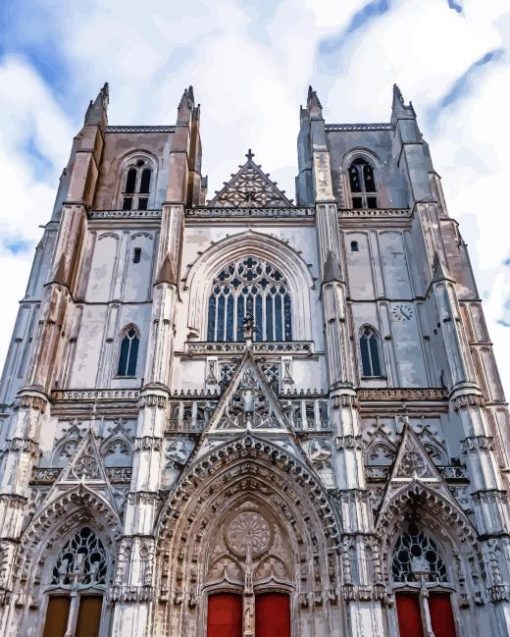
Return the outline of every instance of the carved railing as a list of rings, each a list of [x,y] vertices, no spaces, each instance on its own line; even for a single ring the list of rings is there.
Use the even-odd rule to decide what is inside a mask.
[[[389,208],[371,209],[367,208],[361,209],[351,209],[353,208],[346,209],[338,208],[338,216],[343,219],[362,219],[385,218],[405,218],[407,219],[412,217],[412,211],[407,208]]]
[[[36,467],[33,471],[31,481],[32,484],[51,484],[56,481],[62,471],[62,468],[54,467]],[[125,483],[130,481],[132,476],[132,467],[122,466],[124,467],[110,467],[106,468],[106,473],[111,483]]]
[[[52,392],[51,396],[53,401],[91,402],[100,401],[138,401],[141,392],[137,389],[119,389],[78,389],[56,390]]]
[[[242,342],[201,342],[189,341],[185,343],[185,352],[190,355],[244,354],[246,350],[246,344]],[[265,341],[255,341],[252,345],[252,350],[254,353],[301,354],[309,354],[313,353],[313,341],[283,341],[279,342]]]
[[[212,415],[217,406],[219,396],[215,397],[202,396],[197,398],[187,398],[180,399],[175,398],[170,401],[170,414],[165,433],[169,434],[176,433],[201,433],[209,422]],[[330,432],[331,428],[328,413],[328,402],[326,398],[303,395],[298,398],[281,395],[280,400],[283,409],[293,429],[297,432]]]
[[[104,219],[139,218],[159,219],[162,213],[161,209],[153,209],[149,210],[97,210],[89,211],[88,215],[90,219]]]
[[[442,466],[437,466],[437,468],[444,480],[450,482],[460,481],[464,482],[469,481],[466,468],[463,466],[451,465],[444,465]],[[389,479],[391,473],[392,467],[391,465],[367,465],[365,468],[365,472],[367,480],[376,482],[380,481],[385,482]]]
[[[393,126],[389,123],[353,123],[351,124],[326,124],[325,126],[326,132],[353,131],[367,131],[392,130]]]
[[[420,401],[443,400],[448,399],[448,390],[441,388],[366,388],[357,390],[357,396],[360,401]]]
[[[313,217],[315,213],[315,209],[311,207],[219,207],[199,207],[186,209],[186,216],[190,218],[199,218],[250,217],[262,217],[309,218]]]

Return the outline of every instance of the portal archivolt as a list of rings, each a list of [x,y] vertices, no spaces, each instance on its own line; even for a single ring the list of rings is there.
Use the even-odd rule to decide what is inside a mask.
[[[282,595],[287,595],[287,608],[306,608],[313,597],[313,605],[323,605],[336,598],[338,582],[337,524],[322,488],[297,461],[275,447],[251,440],[253,444],[233,443],[224,446],[221,454],[214,452],[198,463],[203,469],[190,472],[187,492],[186,481],[162,515],[158,556],[159,596],[162,610],[158,620],[169,634],[191,635],[207,633],[209,602],[216,594],[237,595],[244,634],[254,634],[257,598],[262,609],[268,601],[267,594],[274,594],[281,606]],[[169,610],[179,604],[182,609],[179,619]],[[286,470],[278,466],[279,462],[287,462]],[[168,625],[170,615],[178,624]]]

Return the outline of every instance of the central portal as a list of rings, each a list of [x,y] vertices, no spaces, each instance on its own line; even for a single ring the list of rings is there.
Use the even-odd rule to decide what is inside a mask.
[[[289,592],[293,587],[292,569],[288,541],[274,517],[265,507],[252,500],[247,500],[233,512],[226,515],[216,534],[208,572],[207,637],[290,637],[291,629]]]
[[[290,637],[291,633],[290,624],[290,600],[288,595],[284,593],[271,592],[255,595],[255,626],[253,631],[251,626],[246,627],[249,632],[243,631],[243,595],[233,593],[217,593],[209,596],[208,601],[207,637],[243,637],[247,635],[258,637]]]

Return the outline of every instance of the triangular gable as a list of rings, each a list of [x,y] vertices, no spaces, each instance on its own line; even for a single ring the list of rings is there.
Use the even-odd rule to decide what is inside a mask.
[[[81,441],[76,450],[68,465],[64,470],[59,478],[59,482],[107,482],[108,480],[105,469],[96,439],[92,429],[89,429]]]
[[[279,430],[291,433],[290,427],[277,398],[261,370],[248,349],[240,363],[222,397],[204,433],[210,434],[214,432],[219,432],[248,430],[270,430],[274,433]]]
[[[86,486],[89,490],[99,494],[108,501],[113,508],[117,510],[113,492],[93,430],[89,429],[83,437],[69,463],[61,473],[49,492],[47,498],[40,504],[44,506],[64,492],[74,489],[77,485]]]
[[[450,503],[455,501],[449,489],[418,436],[409,423],[405,423],[402,433],[401,440],[381,506],[379,516],[380,517],[396,492],[414,482],[426,484],[442,494]]]
[[[277,207],[293,207],[293,204],[269,177],[269,175],[263,172],[260,166],[253,162],[253,155],[250,149],[246,156],[247,160],[223,187],[207,205],[214,207],[241,207],[254,208]]]

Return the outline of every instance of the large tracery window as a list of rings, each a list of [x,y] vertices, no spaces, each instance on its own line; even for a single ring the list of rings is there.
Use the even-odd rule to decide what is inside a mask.
[[[350,165],[348,169],[350,187],[352,199],[352,207],[355,209],[368,208],[377,208],[377,194],[373,168],[369,162],[363,158],[357,157]]]
[[[412,521],[407,530],[397,540],[392,556],[391,571],[395,589],[397,619],[400,637],[423,637],[431,632],[428,628],[429,621],[435,636],[440,637],[456,637],[455,623],[451,601],[448,580],[448,572],[444,561],[435,542]]]
[[[49,595],[43,637],[63,637],[71,634],[75,637],[98,637],[100,629],[104,592],[106,588],[108,571],[106,553],[103,543],[90,527],[82,527],[63,545],[56,559],[51,573],[48,591]]]
[[[208,325],[207,340],[212,341],[243,341],[243,319],[248,314],[253,314],[255,321],[255,341],[292,341],[291,300],[287,283],[283,275],[270,263],[263,259],[248,256],[226,266],[214,279],[208,306]]]

